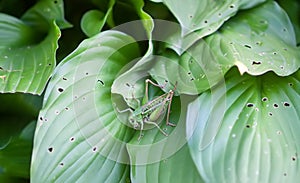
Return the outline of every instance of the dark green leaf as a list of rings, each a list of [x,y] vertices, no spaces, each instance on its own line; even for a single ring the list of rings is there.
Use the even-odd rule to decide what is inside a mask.
[[[37,94],[41,94],[45,87],[47,82],[53,71],[56,63],[55,54],[57,47],[58,47],[57,42],[60,36],[60,31],[56,24],[57,23],[62,28],[70,26],[65,21],[63,17],[62,0],[44,0],[38,2],[34,7],[28,10],[20,20],[14,17],[4,14],[0,14],[0,39],[2,40],[0,44],[0,93],[8,92],[12,93],[17,92],[21,92]]]

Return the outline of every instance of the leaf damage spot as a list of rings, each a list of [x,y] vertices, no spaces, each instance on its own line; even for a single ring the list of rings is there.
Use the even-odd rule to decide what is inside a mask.
[[[251,125],[250,124],[246,124],[246,128],[251,128]]]
[[[263,97],[262,100],[264,102],[268,101],[268,98],[267,97]]]
[[[67,81],[67,78],[63,77],[62,79],[66,81]]]
[[[49,147],[48,150],[48,152],[52,153],[54,149],[53,147]]]
[[[62,162],[59,164],[62,168],[64,165],[64,163]]]
[[[60,93],[64,91],[64,89],[62,88],[58,88],[58,92],[60,92]]]
[[[234,6],[236,5],[232,4],[228,7],[232,9],[236,7]]]
[[[75,140],[75,137],[71,137],[70,140],[72,142],[76,141]]]
[[[249,103],[248,102],[247,107],[254,107],[254,104],[253,103]]]
[[[252,65],[260,65],[262,63],[259,61],[252,61]]]
[[[252,47],[249,45],[245,44],[244,47],[251,49]]]
[[[276,103],[274,103],[273,106],[274,108],[278,108],[280,106]]]
[[[282,104],[286,107],[290,107],[290,104],[287,102],[285,102]]]
[[[93,147],[92,151],[93,149],[93,152],[95,152],[97,151],[97,147]]]
[[[102,80],[98,79],[97,82],[101,83],[100,84],[104,86],[105,84]]]

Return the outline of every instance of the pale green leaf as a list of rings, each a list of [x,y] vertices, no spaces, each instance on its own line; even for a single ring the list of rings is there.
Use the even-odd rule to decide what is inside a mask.
[[[296,40],[293,27],[286,13],[274,2],[270,2],[256,8],[240,13],[225,24],[219,31],[208,37],[205,40],[219,63],[225,67],[229,68],[234,65],[238,67],[241,74],[246,72],[252,75],[260,75],[271,70],[281,76],[286,76],[291,74],[298,70],[300,66],[300,49],[296,45]]]
[[[192,136],[189,143],[191,154],[200,174],[201,174],[206,182],[297,182],[299,179],[299,168],[300,162],[298,158],[300,147],[299,138],[300,140],[300,110],[299,106],[300,88],[300,72],[298,71],[293,75],[286,77],[280,77],[271,72],[261,76],[254,77],[249,75],[241,76],[236,69],[232,69],[226,76],[226,93],[222,87],[217,87],[210,92],[205,92],[189,105],[187,123],[187,134]],[[218,129],[213,129],[207,128],[213,126]],[[213,93],[220,93],[214,97]]]
[[[119,119],[113,105],[115,103],[119,104],[116,97],[111,95],[111,86],[118,73],[127,63],[139,55],[139,51],[134,39],[123,33],[115,31],[106,31],[82,42],[77,49],[63,60],[58,66],[48,86],[44,99],[44,106],[40,113],[36,128],[31,169],[31,182],[47,182],[51,181],[64,182],[123,182],[129,178],[129,167],[125,164],[129,162],[125,146],[126,142],[129,141],[133,133],[132,129],[126,126],[126,122]]]
[[[174,49],[177,53],[181,54],[182,50],[177,47],[182,48],[185,50],[198,40],[216,31],[223,23],[236,14],[238,10],[251,8],[265,1],[266,0],[259,0],[247,1],[243,0],[217,1],[201,0],[203,1],[195,0],[187,0],[183,3],[179,0],[163,0],[164,3],[170,10],[177,19],[181,27],[181,31],[177,34],[173,34],[170,39],[173,41],[176,46],[172,45],[170,47]],[[197,34],[193,33],[194,34],[188,35],[193,32],[197,32]]]

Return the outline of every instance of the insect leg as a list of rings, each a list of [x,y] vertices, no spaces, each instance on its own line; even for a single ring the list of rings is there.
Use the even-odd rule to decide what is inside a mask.
[[[121,110],[117,107],[115,103],[113,104],[116,109],[118,112],[119,113],[123,113],[128,111],[132,113],[133,113],[133,110],[130,108],[126,108],[128,109]]]
[[[159,124],[154,123],[156,122],[147,121],[143,121],[148,124],[155,125],[161,132],[162,133],[164,134],[162,135],[168,136],[168,134],[161,129],[158,125]]]
[[[150,101],[148,99],[148,87],[149,89],[148,83],[150,83],[155,86],[160,88],[164,88],[165,86],[166,85],[162,86],[160,85],[155,83],[151,80],[150,79],[146,79],[145,82],[145,92],[146,102]]]
[[[143,135],[142,133],[144,124],[142,121],[141,124],[140,134],[138,138],[138,141],[140,141]]]
[[[172,100],[174,93],[171,89],[170,94],[168,106],[167,117],[166,121],[166,125],[172,126],[176,126],[176,125],[170,122],[169,119],[170,112]]]

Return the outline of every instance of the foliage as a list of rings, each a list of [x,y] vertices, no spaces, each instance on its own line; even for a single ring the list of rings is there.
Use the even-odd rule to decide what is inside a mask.
[[[132,182],[295,182],[300,179],[298,154],[300,147],[300,101],[300,52],[299,48],[300,32],[300,3],[295,0],[284,1],[260,0],[201,1],[193,0],[180,1],[176,0],[92,0],[88,1],[70,0],[41,0],[37,1],[3,0],[0,4],[0,102],[0,126],[0,182],[7,182]],[[139,129],[135,130],[128,120],[129,113],[118,111],[127,109],[138,110],[137,101],[145,105],[145,82],[147,78],[163,87],[149,86],[149,100],[174,89],[174,96],[171,105],[170,119],[177,127],[167,126],[161,114],[156,122],[170,135],[166,136],[153,126],[145,127],[141,139]]]

